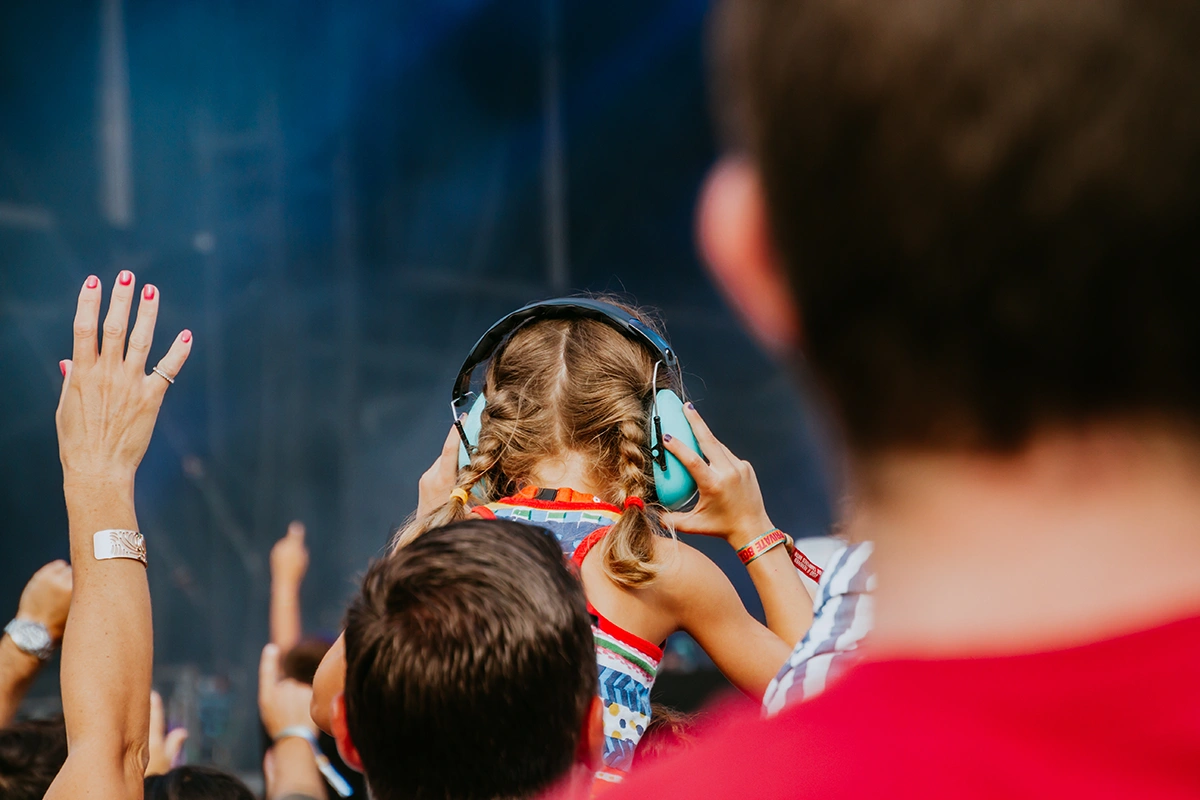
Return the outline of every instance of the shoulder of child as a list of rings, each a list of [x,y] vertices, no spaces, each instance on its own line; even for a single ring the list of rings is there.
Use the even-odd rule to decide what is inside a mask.
[[[655,560],[658,567],[658,576],[650,586],[667,601],[675,599],[685,602],[715,590],[728,583],[728,579],[719,567],[702,551],[678,539],[671,537],[658,537],[655,541]]]

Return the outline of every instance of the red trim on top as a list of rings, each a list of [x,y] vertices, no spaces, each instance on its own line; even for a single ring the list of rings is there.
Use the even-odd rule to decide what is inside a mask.
[[[497,504],[552,510],[577,510],[600,509],[621,515],[622,509],[614,505],[598,501],[593,496],[577,492],[568,488],[557,489],[555,500],[539,500],[536,495],[541,491],[538,487],[528,486],[515,495],[496,501]],[[662,648],[629,632],[613,623],[599,613],[589,601],[588,610],[596,619],[596,625],[604,633],[640,651],[658,662],[663,658]],[[588,554],[611,529],[611,524],[598,529],[585,537],[576,548],[570,560],[579,568]],[[481,506],[473,510],[485,511],[494,518],[494,514]]]
[[[601,615],[588,600],[588,611],[596,618],[598,627],[602,631],[616,639],[623,642],[660,661],[663,655],[661,647],[653,644],[625,630]],[[586,556],[602,539],[611,529],[611,525],[598,529],[585,537],[577,547],[571,557],[571,561],[580,569]]]
[[[595,617],[597,626],[601,631],[618,640],[633,647],[652,658],[657,662],[661,662],[663,655],[661,647],[653,644],[635,635],[616,625],[599,613],[589,601],[587,610]]]
[[[506,505],[521,506],[546,510],[579,510],[600,509],[620,514],[622,509],[614,505],[600,501],[593,495],[577,492],[568,488],[557,489],[555,500],[543,500],[536,497],[542,490],[534,486],[527,486],[512,496],[501,499],[495,502]]]
[[[606,526],[596,530],[584,537],[577,546],[570,559],[576,566],[581,568],[583,561],[592,548],[610,531],[612,526]]]
[[[485,519],[497,519],[493,511],[485,506],[474,506],[468,513],[478,516]]]
[[[601,502],[581,502],[543,501],[532,499],[505,498],[495,502],[498,504],[550,510],[581,510],[598,509],[620,514],[622,509],[614,505]]]

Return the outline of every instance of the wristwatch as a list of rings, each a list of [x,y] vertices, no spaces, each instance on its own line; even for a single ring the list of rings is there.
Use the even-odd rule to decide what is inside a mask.
[[[4,631],[12,640],[18,649],[27,654],[35,657],[42,661],[50,660],[57,647],[46,626],[39,622],[20,619],[13,619],[5,626]]]

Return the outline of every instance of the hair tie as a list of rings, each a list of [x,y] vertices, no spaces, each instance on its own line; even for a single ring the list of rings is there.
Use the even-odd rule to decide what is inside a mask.
[[[644,511],[645,509],[645,504],[642,498],[634,496],[629,496],[624,502],[624,507],[627,511],[631,507],[636,507]]]
[[[466,489],[461,487],[456,487],[450,494],[449,499],[458,498],[464,506],[468,505],[469,495]]]

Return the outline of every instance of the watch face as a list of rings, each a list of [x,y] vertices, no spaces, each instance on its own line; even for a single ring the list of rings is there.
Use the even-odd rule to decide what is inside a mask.
[[[19,649],[42,660],[48,659],[53,653],[54,643],[47,629],[41,623],[25,620],[13,620],[5,629]]]

